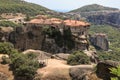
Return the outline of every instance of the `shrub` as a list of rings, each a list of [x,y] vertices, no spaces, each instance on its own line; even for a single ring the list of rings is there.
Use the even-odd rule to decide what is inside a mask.
[[[2,64],[10,64],[11,62],[11,61],[8,57],[4,56],[2,58]]]
[[[14,48],[13,44],[12,44],[8,42],[3,42],[5,43],[0,43],[0,53],[4,54],[8,54],[9,55],[12,51]]]
[[[34,56],[31,52],[30,54],[16,54],[12,55],[12,65],[11,63],[13,71],[16,77],[17,80],[18,78],[23,79],[24,77],[24,80],[32,80],[33,79],[35,74],[36,74],[36,70],[39,68],[39,64],[37,60],[36,59],[35,54]]]
[[[19,26],[19,25],[14,23],[10,21],[0,21],[0,26],[7,27],[13,27],[14,28]]]
[[[79,51],[72,53],[68,58],[67,63],[71,65],[75,65],[84,64],[89,64],[90,62],[90,60],[88,56],[81,51]]]
[[[117,68],[110,68],[112,74],[113,74],[117,77],[112,77],[111,80],[120,80],[120,66],[117,66]]]

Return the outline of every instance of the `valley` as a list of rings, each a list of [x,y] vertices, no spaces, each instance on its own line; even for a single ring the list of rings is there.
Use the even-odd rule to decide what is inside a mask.
[[[49,9],[40,5],[24,1],[25,0],[0,0],[0,80],[120,80],[119,72],[120,66],[119,68],[120,62],[120,24],[120,10],[116,8],[108,7],[97,4],[93,4],[87,5],[69,12],[61,13],[63,12],[57,12]],[[117,71],[116,73],[113,71]]]

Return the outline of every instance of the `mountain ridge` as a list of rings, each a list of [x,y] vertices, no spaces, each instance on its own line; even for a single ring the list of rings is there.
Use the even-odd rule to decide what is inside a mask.
[[[120,9],[109,7],[104,6],[97,4],[89,4],[91,5],[87,5],[74,10],[70,11],[71,12],[85,12],[98,11],[107,11],[105,10],[109,11],[114,10],[112,11],[118,10]]]

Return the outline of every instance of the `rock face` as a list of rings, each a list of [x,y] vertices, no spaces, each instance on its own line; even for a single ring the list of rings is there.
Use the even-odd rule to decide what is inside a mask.
[[[95,73],[94,74],[93,69],[89,68],[83,68],[83,69],[79,67],[73,67],[71,68],[70,69],[70,75],[72,79],[73,80],[101,80],[101,79],[97,77]]]
[[[114,12],[101,14],[93,15],[88,16],[87,19],[88,21],[93,23],[96,24],[108,24],[114,26],[118,28],[120,28],[120,11],[116,12]]]
[[[99,33],[97,34],[93,37],[90,37],[90,42],[94,45],[96,49],[101,49],[107,51],[109,49],[109,45],[106,34]]]
[[[21,51],[23,51],[27,49],[37,49],[35,50],[40,49],[41,49],[43,40],[44,39],[44,35],[42,35],[42,27],[41,26],[37,26],[31,25],[32,26],[22,27],[17,27],[15,31],[11,32],[9,35],[9,42],[13,43],[15,47],[16,48]]]
[[[13,31],[13,28],[11,27],[0,27],[0,42],[8,41],[8,39],[9,37],[8,38],[9,34]]]
[[[52,53],[61,53],[65,52],[66,53],[70,53],[74,50],[84,50],[89,47],[87,40],[88,30],[90,26],[90,24],[86,22],[74,20],[63,20],[65,21],[55,18],[49,18],[45,19],[41,17],[31,20],[31,21],[24,24],[26,26],[22,27],[17,27],[14,29],[15,30],[8,33],[10,34],[5,35],[1,33],[0,36],[0,41],[7,41],[13,43],[14,47],[20,51],[23,51],[29,49],[41,50]],[[73,34],[77,35],[78,36],[73,36]]]
[[[63,52],[63,48],[62,48],[58,46],[53,38],[45,38],[43,42],[42,50],[48,52],[52,53],[56,53]]]
[[[77,9],[70,12],[68,13],[79,15],[84,18],[89,22],[100,25],[103,24],[108,24],[115,27],[120,28],[120,10],[115,8],[106,7],[101,5],[96,4],[92,4],[92,5],[83,6],[83,7]]]
[[[91,71],[89,70],[91,69],[87,69],[75,68],[70,68],[70,75],[72,78],[72,80],[88,80],[86,76],[85,78],[86,73]]]
[[[115,67],[114,68],[118,66],[120,63],[112,61],[106,61],[104,62],[100,62],[98,63],[96,72],[97,76],[103,79],[104,80],[111,80],[110,77],[115,77],[115,75],[111,74],[109,68]]]

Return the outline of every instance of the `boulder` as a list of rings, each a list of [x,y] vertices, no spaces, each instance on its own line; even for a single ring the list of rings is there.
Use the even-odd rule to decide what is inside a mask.
[[[103,79],[104,80],[111,80],[110,77],[114,77],[116,76],[110,73],[110,69],[108,68],[114,68],[112,67],[116,68],[119,64],[120,66],[120,62],[118,62],[107,60],[108,61],[100,62],[97,64],[97,68],[96,72],[97,76]]]
[[[53,54],[54,58],[58,59],[67,60],[70,54],[64,53],[59,53],[54,55]]]
[[[89,76],[88,78],[87,73],[91,73],[92,71],[92,69],[90,68],[84,68],[76,67],[72,67],[71,69],[70,67],[69,73],[72,79],[73,80],[89,80]]]

